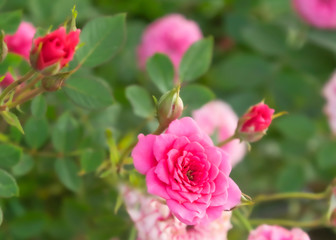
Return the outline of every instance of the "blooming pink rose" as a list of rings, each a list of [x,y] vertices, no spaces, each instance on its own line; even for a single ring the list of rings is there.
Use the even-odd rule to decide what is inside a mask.
[[[32,46],[32,42],[36,31],[35,27],[30,23],[28,22],[21,22],[15,34],[11,35],[6,35],[4,39],[7,45],[9,53],[10,52],[12,52],[18,54],[22,56],[26,59],[28,60],[29,58],[30,51]]]
[[[5,88],[9,86],[10,84],[14,82],[14,79],[12,75],[11,75],[8,71],[5,75],[4,79],[0,82],[0,86],[1,88]]]
[[[174,217],[167,206],[158,199],[148,196],[146,196],[138,191],[125,186],[122,186],[122,193],[124,198],[127,211],[134,222],[138,233],[137,240],[202,240],[206,239],[217,240],[227,240],[227,233],[232,226],[230,222],[231,212],[223,212],[220,218],[206,225],[201,225],[189,226],[181,222]]]
[[[200,29],[197,24],[193,21],[185,19],[184,16],[177,14],[171,14],[157,20],[149,25],[143,34],[142,38],[141,43],[138,47],[137,51],[138,55],[138,61],[139,67],[143,69],[145,68],[147,59],[156,53],[162,53],[168,55],[177,71],[181,60],[184,54],[189,47],[195,42],[202,38],[202,33]]]
[[[240,202],[241,192],[239,188],[229,176],[231,169],[231,165],[227,154],[221,149],[215,146],[207,134],[203,132],[192,118],[186,117],[179,120],[173,120],[164,134],[158,135],[139,135],[139,140],[132,153],[135,168],[141,173],[146,175],[146,180],[148,192],[166,199],[168,207],[175,216],[185,224],[192,225],[209,222],[221,216],[221,211],[231,209]]]
[[[250,142],[254,142],[260,140],[267,130],[272,121],[274,109],[269,108],[267,104],[261,103],[255,105],[249,108],[249,110],[239,119],[238,128],[239,137],[244,140]]]
[[[336,28],[336,0],[293,0],[293,4],[294,8],[297,12],[305,21],[313,26],[318,27],[316,28],[332,29]]]
[[[291,229],[293,230],[288,230],[284,228],[279,226],[261,225],[256,229],[250,232],[248,239],[249,240],[310,240],[309,236],[303,231],[301,229],[297,228]]]
[[[327,102],[324,108],[324,110],[329,120],[329,124],[333,133],[336,134],[336,71],[331,78],[325,85],[322,92],[323,96],[326,98],[326,102]]]
[[[194,111],[192,115],[194,119],[197,123],[209,136],[213,135],[216,136],[218,142],[222,141],[232,136],[235,132],[237,125],[238,121],[238,117],[229,105],[224,102],[220,101],[213,101],[208,103],[201,108]],[[238,140],[233,140],[221,148],[229,154],[231,162],[233,166],[239,162],[245,156],[246,146]]]
[[[42,70],[49,66],[56,64],[59,64],[59,68],[63,68],[66,64],[72,60],[75,52],[75,49],[79,41],[80,30],[72,31],[67,34],[64,27],[60,27],[60,28],[50,33],[43,37],[40,37],[34,40],[34,45],[31,56],[32,65],[38,70]]]

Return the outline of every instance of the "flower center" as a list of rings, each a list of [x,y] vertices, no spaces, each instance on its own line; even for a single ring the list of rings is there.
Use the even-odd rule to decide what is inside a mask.
[[[193,172],[192,170],[188,170],[186,174],[188,178],[188,179],[192,181],[194,178],[193,174],[192,176]]]

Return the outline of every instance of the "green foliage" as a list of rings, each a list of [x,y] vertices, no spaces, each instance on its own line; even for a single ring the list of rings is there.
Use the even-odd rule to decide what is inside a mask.
[[[26,122],[24,127],[25,133],[24,137],[27,144],[29,146],[34,149],[38,149],[38,148],[42,147],[48,138],[49,134],[48,133],[48,122],[47,120],[43,118],[39,119],[32,117],[31,117]]]
[[[155,112],[153,104],[153,101],[148,92],[145,88],[138,86],[134,85],[126,88],[126,96],[128,100],[129,100],[133,108],[135,114],[138,116],[145,118],[152,117]]]
[[[3,198],[7,198],[20,195],[19,194],[19,189],[15,179],[13,178],[14,177],[4,170],[0,169],[0,197]]]
[[[43,118],[45,116],[47,108],[47,103],[45,97],[42,95],[40,95],[38,96],[32,100],[31,107],[31,112],[34,117],[39,118]]]
[[[78,192],[81,185],[81,179],[78,175],[79,171],[79,169],[72,159],[71,159],[65,158],[67,159],[59,159],[55,161],[55,171],[61,182],[70,190],[75,191],[73,192]]]
[[[17,164],[20,160],[22,154],[22,150],[18,147],[12,145],[6,144],[1,144],[0,147],[0,159],[1,159],[0,163],[0,167],[3,168],[10,168]]]
[[[0,29],[2,29],[7,34],[11,34],[15,32],[19,25],[22,17],[22,11],[18,10],[9,12],[3,13],[1,13],[0,24]]]
[[[82,152],[80,159],[81,168],[84,173],[88,173],[94,171],[101,165],[104,160],[105,156],[105,152],[103,151],[102,151],[89,149]]]

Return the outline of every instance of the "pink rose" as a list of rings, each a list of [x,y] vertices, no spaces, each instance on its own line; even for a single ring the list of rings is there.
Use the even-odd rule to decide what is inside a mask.
[[[249,240],[310,240],[309,236],[299,228],[295,228],[291,230],[288,230],[284,228],[279,226],[261,225],[256,229],[250,232],[248,239]]]
[[[227,233],[232,226],[230,222],[231,216],[231,212],[223,212],[219,219],[205,225],[201,225],[189,226],[181,222],[174,217],[167,206],[158,199],[145,195],[138,191],[125,186],[122,186],[122,194],[124,198],[126,209],[135,225],[138,233],[137,240],[202,240],[206,239],[217,240],[227,240]]]
[[[8,49],[9,52],[12,52],[18,54],[22,56],[26,59],[28,60],[29,59],[30,51],[32,46],[32,42],[36,31],[35,27],[30,23],[28,22],[21,22],[15,34],[11,35],[6,35],[4,41],[6,42]]]
[[[0,86],[1,88],[5,88],[9,86],[10,84],[14,82],[14,79],[12,75],[11,75],[8,71],[5,75],[4,79],[0,82]]]
[[[148,192],[166,199],[168,207],[175,216],[181,221],[186,224],[191,225],[207,223],[221,216],[221,211],[231,209],[240,202],[241,192],[239,188],[229,176],[231,169],[231,165],[227,155],[223,150],[213,145],[209,136],[203,132],[192,118],[186,117],[179,120],[173,120],[164,134],[158,135],[139,135],[139,140],[132,153],[135,168],[141,173],[146,175],[146,180]]]
[[[333,133],[336,134],[336,71],[331,78],[325,85],[322,91],[322,93],[325,98],[327,103],[326,104],[324,108],[324,111],[328,117],[329,123],[330,126]]]
[[[232,136],[235,132],[237,125],[238,121],[238,117],[229,105],[224,102],[220,101],[213,101],[208,103],[199,109],[194,111],[192,115],[197,124],[210,136],[216,136],[218,142],[222,141]],[[246,146],[238,140],[233,140],[221,148],[229,154],[231,162],[233,166],[243,159],[242,158],[245,156]]]
[[[66,64],[72,60],[75,52],[75,49],[79,41],[80,30],[72,31],[67,34],[64,27],[60,27],[60,28],[50,33],[43,37],[40,37],[34,40],[34,45],[31,56],[31,61],[33,66],[38,70],[42,70],[49,66],[57,64],[58,68],[59,69],[63,68]]]
[[[254,142],[260,140],[267,130],[272,121],[273,114],[275,110],[270,108],[265,103],[259,103],[249,108],[249,110],[239,119],[238,128],[238,133],[240,138],[249,142]]]
[[[308,23],[318,28],[328,29],[332,29],[336,28],[336,0],[293,0],[293,7],[302,18]]]
[[[145,68],[147,59],[156,53],[162,53],[168,55],[177,71],[181,60],[184,54],[189,47],[195,42],[202,38],[202,33],[200,29],[197,24],[193,21],[185,19],[184,16],[177,14],[171,14],[157,20],[148,26],[143,34],[141,42],[137,50],[139,67],[143,69]]]

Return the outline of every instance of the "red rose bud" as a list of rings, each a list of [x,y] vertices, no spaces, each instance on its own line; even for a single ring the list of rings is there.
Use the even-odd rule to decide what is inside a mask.
[[[160,126],[165,127],[166,127],[174,120],[180,117],[183,111],[183,102],[181,98],[179,96],[179,88],[176,88],[164,94],[160,99],[157,105],[157,113],[158,119]]]
[[[60,27],[60,28],[50,33],[43,37],[40,37],[34,40],[33,49],[30,56],[31,65],[36,69],[47,75],[52,75],[56,73],[72,60],[75,52],[75,49],[79,41],[80,30],[72,31],[67,34],[64,27]]]
[[[262,102],[249,108],[249,110],[239,119],[237,128],[236,133],[239,138],[248,142],[254,142],[259,140],[265,135],[268,128],[272,121],[274,110],[270,108]]]

